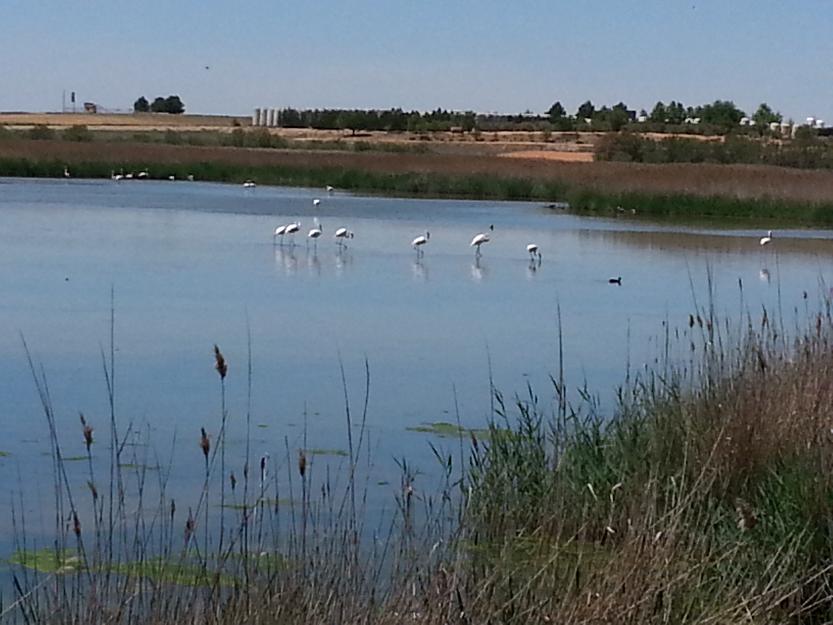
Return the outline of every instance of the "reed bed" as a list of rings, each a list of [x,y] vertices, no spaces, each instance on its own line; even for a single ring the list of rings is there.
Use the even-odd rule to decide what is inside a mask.
[[[166,493],[166,470],[149,479],[146,470],[124,469],[125,427],[116,416],[114,348],[101,357],[110,407],[109,424],[81,417],[80,432],[87,455],[93,445],[109,445],[109,476],[96,473],[90,461],[87,484],[72,483],[66,470],[66,443],[58,438],[52,401],[41,367],[29,359],[50,437],[54,475],[55,538],[45,551],[33,551],[24,519],[17,520],[13,600],[3,606],[1,620],[35,623],[426,623],[825,623],[833,620],[833,465],[833,313],[827,300],[815,308],[806,296],[791,323],[763,312],[733,320],[716,318],[712,302],[695,308],[677,327],[664,323],[664,347],[655,364],[628,373],[612,412],[602,413],[591,391],[566,389],[562,353],[548,394],[540,397],[531,389],[510,399],[493,386],[489,432],[463,430],[452,449],[434,448],[441,470],[435,491],[416,488],[413,468],[403,459],[393,515],[384,526],[369,527],[360,467],[367,450],[365,422],[371,385],[368,365],[358,411],[344,382],[347,456],[340,475],[316,474],[304,451],[286,445],[285,475],[291,502],[283,511],[267,460],[247,457],[242,468],[224,465],[225,428],[232,411],[225,403],[225,383],[235,375],[251,376],[251,356],[241,375],[215,345],[213,357],[218,380],[218,412],[215,422],[194,433],[193,460],[204,465],[203,487],[190,502],[173,501]],[[248,405],[234,416],[251,426]],[[205,513],[219,501],[223,515]]]
[[[674,163],[654,164],[609,162],[569,163],[479,155],[398,152],[346,151],[191,146],[142,143],[109,143],[10,139],[0,141],[0,176],[62,177],[67,165],[75,177],[103,178],[114,172],[148,170],[151,178],[166,179],[171,175],[183,179],[190,174],[200,181],[241,182],[250,178],[261,184],[321,187],[328,185],[349,191],[407,196],[541,201],[546,203],[567,202],[574,211],[617,216],[641,216],[685,219],[716,218],[800,225],[833,223],[833,171],[795,169],[769,166]]]

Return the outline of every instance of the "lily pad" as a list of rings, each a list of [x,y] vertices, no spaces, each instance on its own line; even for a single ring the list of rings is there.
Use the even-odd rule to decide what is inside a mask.
[[[486,438],[489,434],[489,429],[479,429],[465,428],[453,423],[440,421],[436,422],[424,422],[419,425],[406,427],[406,430],[414,432],[427,433],[446,438],[451,437],[458,437],[473,434],[481,438]]]
[[[48,547],[37,550],[17,550],[9,558],[9,563],[45,573],[53,573],[62,574],[80,571],[83,567],[81,558],[74,552],[70,550],[56,550]]]
[[[340,449],[313,448],[306,450],[305,449],[306,453],[312,456],[319,455],[331,456],[346,457],[348,456],[348,452],[344,450]]]
[[[11,456],[11,452],[5,451],[0,451],[0,458],[3,458]]]

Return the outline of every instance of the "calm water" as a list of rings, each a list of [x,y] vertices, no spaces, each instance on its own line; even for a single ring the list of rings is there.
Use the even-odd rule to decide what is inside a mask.
[[[187,498],[197,489],[203,460],[197,444],[201,425],[213,433],[219,428],[219,387],[212,356],[212,344],[219,343],[229,363],[230,463],[241,464],[246,403],[247,326],[252,330],[254,456],[269,453],[275,466],[301,445],[305,420],[309,447],[346,449],[346,433],[339,359],[343,361],[354,416],[362,411],[365,357],[372,371],[368,421],[374,464],[372,482],[391,481],[377,488],[379,500],[389,497],[398,479],[393,459],[405,457],[427,472],[417,483],[430,488],[433,462],[426,435],[406,430],[423,422],[454,421],[454,388],[464,425],[482,427],[489,411],[489,359],[497,386],[509,395],[531,383],[543,398],[550,390],[548,374],[556,374],[557,306],[561,307],[567,380],[574,387],[586,382],[606,402],[624,378],[628,361],[635,368],[659,355],[663,320],[682,327],[697,300],[705,303],[707,267],[713,270],[717,307],[736,318],[739,309],[738,280],[743,281],[745,305],[755,313],[764,305],[791,318],[807,290],[812,306],[832,282],[833,243],[826,231],[776,232],[773,244],[763,249],[757,243],[763,231],[721,231],[659,227],[628,219],[604,220],[573,217],[532,204],[366,198],[306,189],[272,189],[183,182],[40,181],[0,179],[0,389],[3,430],[0,465],[0,528],[9,536],[11,493],[23,490],[30,522],[48,532],[51,476],[46,427],[22,347],[21,334],[46,372],[66,455],[84,454],[78,415],[82,411],[100,433],[97,460],[106,461],[107,396],[99,351],[109,343],[110,287],[116,292],[117,410],[122,426],[131,422],[149,447],[136,446],[137,454],[174,455],[171,491]],[[318,216],[325,230],[316,248],[272,244],[274,226],[299,219],[303,235]],[[468,241],[492,224],[495,230],[478,263]],[[331,233],[345,225],[357,234],[344,252],[335,245]],[[428,229],[432,235],[420,261],[408,243]],[[524,246],[534,240],[544,255],[540,267],[531,266]],[[343,458],[319,456],[313,462],[343,468]],[[84,463],[73,463],[71,475],[83,487]],[[622,275],[622,286],[608,285],[608,277]]]

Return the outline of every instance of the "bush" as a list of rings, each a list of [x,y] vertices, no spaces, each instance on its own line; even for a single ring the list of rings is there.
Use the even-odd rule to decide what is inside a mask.
[[[65,141],[84,142],[89,142],[93,140],[93,136],[86,125],[74,125],[63,132],[63,138]]]
[[[28,131],[28,138],[36,140],[47,140],[55,138],[55,130],[44,124],[37,124]]]

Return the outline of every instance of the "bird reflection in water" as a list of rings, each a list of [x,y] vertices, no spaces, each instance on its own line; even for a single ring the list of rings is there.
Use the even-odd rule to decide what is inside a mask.
[[[488,267],[482,261],[480,256],[475,256],[474,262],[471,266],[471,277],[475,282],[479,282],[483,280],[488,274]]]
[[[423,282],[427,282],[429,278],[429,274],[428,269],[424,263],[420,254],[412,264],[412,270],[413,276],[415,280]]]
[[[535,257],[531,257],[529,263],[527,267],[527,278],[530,279],[534,278],[537,272],[540,268],[542,264],[542,260],[540,256]]]
[[[319,276],[321,275],[321,266],[320,261],[317,254],[317,251],[314,247],[313,252],[307,251],[307,264],[309,273]]]
[[[345,269],[351,265],[353,261],[353,255],[345,245],[339,245],[337,248],[334,256],[335,260],[335,270],[336,276],[340,276],[344,273]]]
[[[275,260],[276,266],[283,268],[283,269],[287,275],[291,275],[295,273],[297,269],[297,256],[296,258],[294,247],[287,247],[277,246],[274,248]]]
[[[766,268],[762,268],[759,272],[759,277],[760,281],[768,284],[771,282],[771,278],[770,271]]]

